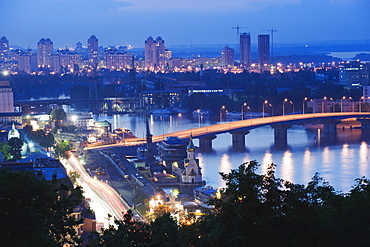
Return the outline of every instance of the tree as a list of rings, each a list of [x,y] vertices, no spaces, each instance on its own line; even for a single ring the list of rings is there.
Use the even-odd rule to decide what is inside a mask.
[[[114,219],[115,225],[109,225],[108,228],[102,229],[101,235],[96,232],[90,238],[89,242],[87,246],[90,247],[96,246],[105,247],[110,247],[133,246],[148,246],[151,240],[151,233],[149,225],[145,223],[132,220],[132,212],[133,211],[129,210],[123,215],[123,219]],[[108,218],[112,218],[109,215]]]
[[[76,220],[71,213],[76,206],[80,205],[83,197],[81,188],[75,188],[54,182],[36,178],[32,172],[14,172],[0,169],[0,208],[0,231],[1,245],[6,246],[39,246],[43,247],[56,246],[65,246],[66,243],[75,246],[81,245],[75,230],[82,221]]]
[[[2,153],[3,159],[4,160],[6,161],[11,159],[12,157],[9,151],[10,151],[10,147],[7,142],[3,142],[1,143],[0,144],[0,152]]]
[[[12,157],[13,160],[20,160],[22,155],[21,154],[22,147],[23,145],[23,141],[19,138],[14,137],[14,138],[9,139],[7,143],[9,146],[10,147],[9,152]]]
[[[64,110],[62,109],[56,109],[54,110],[50,113],[50,115],[52,120],[55,121],[56,127],[58,129],[60,129],[60,123],[65,120],[66,120],[67,115],[66,114]]]
[[[57,158],[67,159],[69,156],[68,151],[72,150],[72,148],[69,143],[68,141],[63,140],[54,145],[54,156]]]

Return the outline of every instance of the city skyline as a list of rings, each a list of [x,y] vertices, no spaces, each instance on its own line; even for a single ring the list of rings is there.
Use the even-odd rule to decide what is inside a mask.
[[[138,0],[134,3],[129,1],[114,0],[108,1],[92,0],[40,0],[28,1],[15,0],[0,2],[0,22],[1,36],[6,36],[9,40],[11,46],[29,47],[33,48],[42,37],[49,38],[53,41],[55,47],[74,47],[78,41],[87,46],[87,39],[94,34],[99,40],[99,45],[105,46],[112,45],[131,45],[138,48],[143,48],[145,39],[149,36],[155,37],[160,36],[165,38],[167,45],[214,44],[232,44],[237,43],[236,26],[249,27],[240,31],[251,33],[252,44],[256,44],[258,34],[269,34],[268,30],[272,28],[277,30],[274,39],[274,43],[294,43],[316,41],[321,42],[335,40],[363,40],[370,39],[370,33],[366,32],[370,17],[367,12],[370,6],[370,2],[363,0],[286,0],[277,2],[266,0],[237,0],[230,4],[220,0],[197,2],[190,0],[185,3],[166,0],[153,2],[145,0]]]

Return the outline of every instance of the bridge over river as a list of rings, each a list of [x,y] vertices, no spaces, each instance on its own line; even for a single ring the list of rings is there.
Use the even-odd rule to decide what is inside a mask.
[[[170,136],[176,136],[183,140],[191,137],[199,139],[199,145],[202,150],[212,150],[212,140],[215,139],[218,134],[227,133],[227,132],[232,134],[233,147],[238,148],[245,148],[245,136],[253,129],[269,125],[274,129],[274,136],[275,144],[282,146],[287,145],[287,130],[294,124],[298,125],[307,123],[318,122],[322,123],[324,126],[324,133],[336,133],[336,125],[340,123],[342,119],[357,118],[355,119],[361,123],[361,128],[364,130],[370,130],[370,112],[345,112],[341,113],[322,113],[300,114],[267,117],[261,118],[254,118],[237,121],[227,122],[211,125],[203,127],[190,129],[154,136],[152,137],[153,142],[159,142]],[[137,145],[145,143],[145,139],[137,139],[133,141],[103,146],[107,147],[129,145]],[[103,148],[102,146],[98,146],[96,147],[89,147],[85,149]]]

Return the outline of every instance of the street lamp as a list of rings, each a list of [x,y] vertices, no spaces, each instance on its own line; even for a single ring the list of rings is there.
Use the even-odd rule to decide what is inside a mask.
[[[247,105],[247,103],[244,103],[241,108],[242,121],[243,119],[244,121],[244,107],[248,106]]]
[[[268,104],[268,100],[265,100],[262,106],[263,112],[263,119],[265,116],[265,107],[264,109],[265,104]]]
[[[200,129],[200,120],[201,114],[200,109],[197,110],[198,116],[198,126]]]
[[[222,117],[223,111],[225,111],[226,107],[224,106],[222,106],[220,110],[220,122],[222,122],[222,118],[223,116]]]
[[[347,99],[346,98],[344,95],[341,99],[341,114],[343,111],[343,99]]]
[[[295,114],[295,109],[294,104],[291,100],[290,103],[291,104],[293,105],[293,114]]]
[[[271,116],[273,116],[273,105],[271,104],[268,105],[271,107]]]
[[[362,96],[359,101],[359,112],[361,112],[361,108],[362,102],[360,102],[364,100],[364,96]]]
[[[286,97],[283,102],[283,108],[282,106],[283,110],[283,117],[285,114],[285,102],[288,102],[288,100]]]
[[[349,97],[350,101],[351,99],[352,105],[352,112],[355,112],[355,107],[354,102],[352,98],[353,97]]]
[[[322,101],[322,113],[326,112],[323,110],[325,110],[324,105],[324,100],[327,100],[327,97],[325,96]]]
[[[309,100],[308,99],[306,96],[303,100],[302,107],[302,114],[305,114],[305,101]]]

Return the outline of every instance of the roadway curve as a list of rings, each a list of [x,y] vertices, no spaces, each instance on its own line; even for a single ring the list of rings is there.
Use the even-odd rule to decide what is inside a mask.
[[[214,135],[240,130],[248,130],[274,124],[293,124],[316,121],[327,119],[336,119],[359,118],[370,118],[370,112],[345,112],[343,113],[321,113],[301,114],[297,114],[281,116],[276,116],[261,118],[254,118],[211,125],[204,127],[190,129],[161,135],[153,136],[153,142],[159,142],[170,136],[176,136],[181,139],[185,139],[190,137],[197,138]],[[145,138],[140,139],[136,139],[122,143],[101,146],[87,147],[84,149],[101,149],[113,147],[141,145],[145,143]]]
[[[68,160],[63,160],[62,164],[63,163],[66,167],[66,163],[68,163],[74,171],[78,172],[80,179],[82,182],[83,189],[86,190],[86,185],[94,193],[99,200],[99,204],[104,208],[106,212],[106,216],[110,214],[118,219],[122,219],[123,214],[129,209],[129,206],[113,188],[106,183],[102,182],[101,181],[90,176],[90,175],[79,162],[76,157],[72,155]]]

